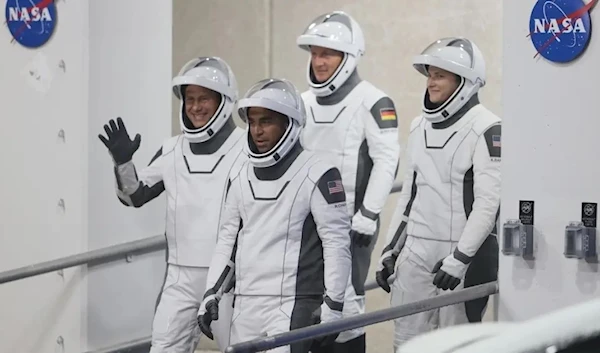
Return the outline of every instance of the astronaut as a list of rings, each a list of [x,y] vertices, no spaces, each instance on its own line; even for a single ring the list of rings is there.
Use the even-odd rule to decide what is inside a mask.
[[[187,62],[173,81],[173,92],[180,101],[180,124],[182,133],[166,140],[146,168],[138,172],[131,158],[140,145],[140,134],[131,140],[121,118],[104,126],[107,136],[99,135],[100,140],[105,144],[114,160],[118,199],[127,206],[140,207],[166,191],[167,201],[166,223],[167,255],[167,267],[165,279],[158,301],[152,327],[152,353],[167,352],[193,352],[200,338],[200,331],[195,323],[204,292],[208,269],[217,241],[220,216],[224,201],[228,177],[231,170],[242,165],[246,158],[242,148],[245,142],[244,130],[236,126],[231,116],[238,97],[237,83],[232,71],[226,62],[216,57],[200,57]],[[214,324],[219,346],[224,350],[228,344],[228,320],[224,319]],[[227,306],[223,305],[222,317],[227,318]]]
[[[305,107],[300,94],[289,80],[265,79],[255,84],[238,103],[238,113],[247,124],[248,137],[245,149],[249,159],[237,173],[233,173],[224,209],[223,224],[209,272],[206,292],[198,321],[203,332],[210,336],[210,322],[218,318],[219,294],[233,269],[236,277],[234,307],[231,329],[231,344],[281,333],[320,322],[330,322],[342,317],[344,293],[351,266],[350,239],[350,217],[346,211],[346,197],[339,170],[332,164],[303,149],[298,140],[306,119]],[[307,353],[311,347],[326,345],[338,335],[332,335],[324,338],[277,348],[273,352]],[[243,226],[238,233],[240,220]]]
[[[301,140],[303,147],[318,154],[334,163],[341,172],[347,199],[348,211],[352,218],[353,258],[352,274],[348,282],[344,308],[345,317],[365,313],[365,295],[364,286],[369,268],[371,254],[377,239],[380,214],[393,185],[398,166],[400,150],[396,113],[393,101],[383,92],[359,76],[357,66],[365,51],[365,43],[361,28],[352,17],[340,10],[317,17],[296,40],[299,47],[310,53],[306,73],[309,89],[302,95],[306,104],[307,122]],[[366,352],[366,343],[364,329],[360,328],[341,333],[334,346],[324,351],[336,350],[342,352]]]
[[[413,66],[428,79],[421,115],[412,121],[407,148],[407,168],[402,190],[391,222],[376,278],[379,285],[389,293],[388,277],[396,273],[391,289],[391,305],[400,305],[436,296],[446,290],[453,290],[497,280],[498,248],[495,230],[500,201],[501,120],[479,103],[478,90],[485,85],[485,61],[479,49],[471,40],[463,38],[443,38],[433,43],[414,59]],[[395,336],[394,343],[397,347],[412,337],[435,328],[470,322],[480,321],[487,302],[486,298],[463,304],[459,304],[406,317],[395,320]]]

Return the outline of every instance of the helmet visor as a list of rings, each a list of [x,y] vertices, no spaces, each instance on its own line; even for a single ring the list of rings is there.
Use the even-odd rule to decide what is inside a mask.
[[[463,77],[470,79],[476,79],[473,77],[473,70],[475,66],[473,48],[472,44],[469,40],[462,38],[457,38],[453,37],[440,39],[426,47],[421,54],[416,57],[413,63],[415,68],[424,75],[428,76],[427,66],[434,66],[446,70]]]
[[[213,73],[213,77],[206,77],[213,80],[218,81],[230,87],[231,81],[232,73],[228,65],[219,58],[209,57],[203,57],[198,59],[201,61],[193,67],[200,67],[209,68]]]
[[[261,107],[275,111],[291,118],[300,124],[303,124],[306,115],[303,101],[300,94],[292,83],[286,80],[270,79],[265,79],[260,81],[251,87],[243,98],[238,103],[240,117],[247,122],[247,108],[254,107]]]
[[[355,38],[353,31],[352,21],[345,13],[332,12],[320,16],[313,20],[305,29],[302,35],[298,37],[297,44],[303,49],[310,50],[310,46],[319,46],[336,50],[354,55],[357,55],[356,50],[353,45]]]
[[[181,99],[181,86],[188,85],[198,85],[212,90],[228,97],[233,101],[237,100],[236,82],[231,69],[228,64],[221,59],[216,57],[201,57],[190,61],[183,67],[178,76],[175,77],[172,82],[173,86],[173,90],[177,98]]]

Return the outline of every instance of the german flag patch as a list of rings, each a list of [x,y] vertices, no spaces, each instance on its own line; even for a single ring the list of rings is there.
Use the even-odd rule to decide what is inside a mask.
[[[382,108],[384,109],[380,109],[380,114],[382,122],[383,121],[395,121],[396,119],[396,114],[395,109],[387,108]]]
[[[371,107],[370,112],[373,118],[381,130],[395,129],[398,125],[397,113],[393,101],[388,97],[386,96],[381,98]]]

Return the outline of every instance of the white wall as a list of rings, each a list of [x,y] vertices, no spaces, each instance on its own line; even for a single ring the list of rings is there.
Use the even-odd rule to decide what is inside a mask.
[[[88,47],[88,1],[57,2],[59,22],[54,35],[44,47],[34,50],[25,48],[16,43],[12,44],[9,32],[4,25],[0,30],[0,101],[2,125],[0,129],[0,160],[2,164],[0,194],[0,271],[6,270],[81,252],[87,249],[88,175],[88,74],[87,69]],[[59,335],[63,338],[65,352],[79,352],[83,345],[84,329],[81,324],[84,313],[85,289],[80,268],[64,270],[64,279],[55,272],[15,282],[0,285],[0,352],[60,352],[57,342]],[[47,87],[38,91],[30,82],[28,73],[29,69],[40,72],[49,83]],[[58,138],[59,129],[65,129],[65,142]],[[60,60],[65,61],[66,73],[58,67]],[[59,198],[64,200],[65,211],[58,207]],[[44,64],[48,69],[48,75],[42,72]],[[43,59],[31,64],[38,56]]]
[[[131,136],[140,133],[142,137],[141,146],[133,159],[139,169],[147,165],[164,140],[171,135],[171,99],[172,7],[170,1],[159,0],[141,1],[103,0],[90,2],[90,58],[89,125],[86,133],[89,140],[89,215],[88,240],[90,248],[97,248],[156,235],[164,234],[165,212],[164,195],[139,209],[127,208],[119,202],[114,192],[114,177],[111,159],[105,147],[96,136],[103,131],[103,125],[111,119],[122,117]],[[132,263],[122,261],[90,268],[88,275],[88,348],[98,348],[149,335],[156,298],[164,277],[165,258],[164,251],[134,258]]]
[[[527,35],[530,14],[535,1],[504,1],[503,125],[502,190],[501,223],[518,217],[519,200],[535,200],[535,241],[538,245],[534,261],[500,255],[500,288],[499,320],[522,320],[558,308],[596,297],[600,294],[600,276],[597,265],[590,265],[582,261],[563,257],[564,229],[568,222],[581,220],[581,202],[598,202],[600,198],[598,183],[598,134],[600,123],[594,106],[598,99],[597,79],[600,56],[600,37],[593,33],[586,53],[576,61],[566,65],[558,65],[540,58],[532,59],[536,51]],[[597,7],[592,13],[592,28],[600,22],[599,11]]]
[[[119,202],[114,193],[114,178],[110,156],[97,137],[108,120],[121,115],[132,133],[142,134],[142,145],[133,159],[140,168],[147,164],[164,139],[171,135],[171,2],[162,0],[142,1],[81,1],[57,2],[59,20],[54,36],[45,46],[32,50],[11,43],[7,28],[0,30],[0,105],[2,112],[2,127],[0,131],[0,159],[3,163],[0,186],[0,272],[89,250],[164,233],[165,202],[162,197],[142,209],[128,209]],[[149,335],[154,306],[164,274],[164,252],[138,257],[130,263],[123,261],[94,267],[66,269],[63,278],[54,272],[0,286],[0,352],[53,352],[78,353]],[[37,89],[29,83],[28,69],[38,70],[46,64],[50,72],[47,89]],[[56,342],[60,335],[64,343],[64,351]],[[66,73],[58,67],[60,60],[65,62]],[[60,129],[64,129],[64,142],[57,136]],[[58,206],[59,198],[64,200],[64,211]]]

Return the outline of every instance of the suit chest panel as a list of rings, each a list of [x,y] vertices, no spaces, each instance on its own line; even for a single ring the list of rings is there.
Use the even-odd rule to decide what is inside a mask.
[[[252,166],[248,165],[242,170],[243,176],[241,180],[242,185],[242,203],[243,207],[241,211],[245,229],[247,234],[255,234],[269,225],[269,229],[274,237],[286,235],[290,228],[295,228],[298,222],[303,222],[310,211],[310,199],[314,186],[307,177],[308,169],[303,165],[307,162],[297,160],[290,167],[278,180],[259,180],[256,176]]]
[[[361,99],[352,99],[350,95],[338,104],[328,106],[320,105],[315,102],[311,102],[308,106],[307,113],[307,122],[303,135],[303,144],[308,150],[315,151],[321,151],[331,153],[342,154],[349,148],[348,143],[355,141],[361,141],[364,137],[364,128],[361,116],[363,112]]]
[[[421,145],[418,150],[422,152],[412,158],[416,163],[416,169],[420,177],[427,180],[427,184],[441,184],[462,183],[465,175],[472,166],[472,159],[477,139],[471,128],[471,124],[467,124],[456,128],[434,129],[429,126],[425,126],[421,128]]]
[[[187,204],[206,205],[212,207],[217,203],[221,203],[223,194],[232,166],[237,161],[242,148],[233,134],[217,151],[211,154],[194,154],[191,149],[189,143],[184,139],[178,142],[172,154],[172,164],[167,167],[172,170],[165,173],[165,186],[176,191],[177,205]]]

